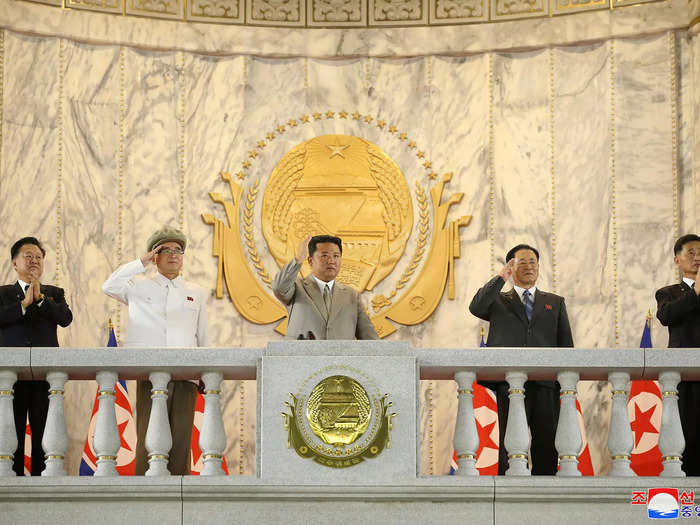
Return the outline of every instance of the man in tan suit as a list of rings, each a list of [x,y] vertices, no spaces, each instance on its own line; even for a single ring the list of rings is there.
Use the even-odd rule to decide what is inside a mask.
[[[340,238],[326,235],[305,238],[300,245],[296,256],[279,271],[272,284],[272,289],[276,297],[288,308],[289,316],[286,337],[290,339],[306,338],[327,339],[378,339],[378,335],[367,315],[355,289],[334,281],[341,268],[342,242]],[[305,259],[311,268],[311,274],[303,279],[297,276]]]

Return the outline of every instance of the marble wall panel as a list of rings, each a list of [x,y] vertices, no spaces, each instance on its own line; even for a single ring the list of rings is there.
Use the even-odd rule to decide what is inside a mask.
[[[278,267],[268,250],[262,233],[260,215],[265,186],[272,171],[284,154],[308,137],[310,131],[298,122],[293,126],[289,124],[289,120],[298,120],[304,112],[303,97],[305,70],[303,59],[267,59],[251,58],[247,70],[247,78],[244,96],[245,111],[239,126],[241,139],[237,145],[236,170],[245,175],[241,183],[246,192],[257,182],[260,188],[255,201],[253,228],[256,248],[259,253],[266,271],[272,279],[277,272]],[[246,321],[242,332],[241,345],[250,347],[263,346],[270,340],[279,339],[280,335],[273,331],[277,323],[266,325],[255,325]],[[249,152],[254,149],[259,141],[265,141],[266,145],[256,158],[250,158]],[[251,163],[249,168],[244,168],[244,163]]]
[[[14,282],[17,278],[9,259],[11,245],[19,238],[29,235],[39,237],[47,251],[42,279],[44,283],[61,283],[60,252],[63,248],[57,228],[58,211],[58,136],[57,129],[59,40],[24,36],[4,31],[4,83],[2,135],[3,143],[0,170],[0,215],[3,263],[0,270],[3,284]],[[66,330],[59,330],[60,341],[67,340]]]
[[[221,171],[237,173],[246,146],[243,142],[244,131],[240,125],[245,106],[245,57],[221,58],[185,55],[184,115],[185,119],[185,185],[187,198],[185,204],[184,225],[190,244],[185,261],[184,274],[186,278],[200,284],[210,294],[208,304],[209,338],[213,346],[240,346],[242,338],[241,332],[244,321],[237,314],[224,286],[224,299],[218,300],[215,296],[217,273],[217,260],[212,254],[212,227],[204,223],[201,214],[210,213],[220,218],[226,218],[222,207],[211,200],[209,192],[219,192],[230,199],[229,187],[223,183],[219,175]]]
[[[697,88],[700,86],[700,37],[696,31],[695,35],[690,39],[689,46],[692,51],[691,67],[692,75],[692,113],[687,117],[692,120],[694,133],[691,144],[692,151],[693,195],[695,206],[695,218],[694,231],[700,232],[700,134],[697,129],[700,129],[700,89]]]
[[[496,271],[500,270],[505,261],[505,254],[513,246],[519,243],[527,243],[537,247],[540,252],[540,272],[537,285],[544,290],[550,289],[552,281],[551,250],[551,174],[549,89],[550,57],[548,52],[541,51],[506,55],[494,55],[494,103],[493,114],[495,143],[494,147],[495,165],[495,247]]]
[[[345,111],[350,114],[356,111],[365,112],[367,107],[369,85],[367,76],[374,59],[362,58],[347,60],[331,61],[308,58],[306,62],[306,86],[303,90],[307,113],[333,111]],[[360,123],[355,120],[349,115],[343,119],[337,115],[339,133],[344,127],[359,130]]]
[[[489,56],[481,55],[467,58],[437,58],[433,59],[430,104],[431,125],[434,139],[431,145],[432,170],[424,172],[422,179],[432,185],[445,173],[453,172],[452,180],[444,187],[443,202],[455,193],[464,193],[461,202],[452,207],[448,220],[454,220],[459,216],[472,215],[471,223],[461,229],[460,235],[462,250],[460,257],[455,260],[455,299],[449,301],[446,295],[434,315],[424,323],[432,338],[439,338],[440,344],[449,347],[455,347],[461,344],[478,345],[480,338],[479,329],[486,324],[468,312],[468,306],[474,294],[492,275],[490,256],[489,219],[492,211],[490,204],[489,121],[492,108],[489,103]],[[431,179],[432,174],[438,174],[438,179]]]
[[[678,159],[679,181],[679,216],[681,234],[698,231],[698,220],[696,195],[693,183],[693,144],[695,133],[695,120],[694,99],[696,88],[696,81],[693,77],[694,63],[697,54],[693,48],[693,40],[687,33],[677,31],[676,36],[678,55],[677,73],[678,77],[678,95],[679,99],[677,116],[679,128],[679,150]]]
[[[612,276],[603,271],[610,256],[608,248],[608,234],[610,227],[611,196],[609,178],[610,135],[608,131],[610,85],[608,51],[606,44],[556,49],[554,57],[554,180],[556,196],[554,211],[554,226],[556,238],[552,253],[556,263],[557,292],[566,297],[575,345],[589,348],[602,347],[614,344],[615,309],[612,299]],[[573,215],[581,218],[586,226],[586,232],[582,231],[581,221],[571,220]],[[575,271],[584,260],[586,271]]]
[[[63,255],[64,279],[75,317],[71,330],[71,346],[105,346],[108,337],[107,324],[111,302],[101,291],[101,285],[116,263],[118,238],[119,174],[119,149],[120,145],[119,124],[119,49],[115,47],[98,47],[70,43],[66,45],[64,62],[63,133],[63,208],[65,216],[63,223],[63,240],[65,248]]]
[[[628,40],[615,42],[615,72],[616,102],[615,106],[616,152],[616,211],[618,246],[617,256],[620,315],[619,341],[622,346],[638,346],[647,309],[655,310],[654,291],[660,287],[676,280],[669,252],[677,235],[677,202],[674,203],[674,187],[678,182],[678,174],[674,173],[672,141],[673,126],[671,110],[674,95],[671,90],[671,58],[668,53],[674,53],[673,34],[666,34],[642,41]],[[667,346],[663,332],[658,331],[654,341],[657,346]]]

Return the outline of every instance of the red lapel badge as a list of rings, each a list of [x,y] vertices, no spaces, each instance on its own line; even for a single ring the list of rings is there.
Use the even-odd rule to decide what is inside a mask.
[[[548,310],[552,310],[552,306],[549,304],[545,304],[545,309]]]

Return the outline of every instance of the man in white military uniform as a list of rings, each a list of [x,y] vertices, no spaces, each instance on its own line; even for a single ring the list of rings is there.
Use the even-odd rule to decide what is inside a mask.
[[[109,296],[128,305],[129,311],[126,343],[127,347],[207,346],[207,328],[206,299],[204,290],[197,285],[184,281],[180,276],[187,239],[180,230],[166,227],[154,233],[148,240],[147,253],[138,259],[120,266],[103,284],[102,289]],[[168,411],[173,441],[168,464],[170,472],[177,475],[189,474],[191,432],[198,385],[188,381],[173,381],[169,384]],[[151,381],[139,381],[137,387],[137,426],[136,475],[143,475],[146,470],[145,438],[150,414]],[[153,263],[158,271],[154,274],[146,275],[147,269]]]

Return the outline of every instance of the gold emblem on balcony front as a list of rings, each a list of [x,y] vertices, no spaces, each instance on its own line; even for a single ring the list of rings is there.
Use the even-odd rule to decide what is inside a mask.
[[[368,395],[364,388],[356,381],[346,376],[333,376],[323,380],[312,390],[307,407],[307,419],[312,430],[324,443],[331,445],[349,445],[355,442],[367,429],[371,416],[371,407]]]
[[[388,395],[379,395],[376,387],[368,390],[360,383],[362,373],[356,370],[358,377],[337,374],[324,378],[309,391],[304,385],[312,384],[309,377],[296,395],[290,394],[292,401],[285,403],[291,413],[283,412],[285,429],[288,433],[287,446],[294,449],[301,458],[311,458],[317,463],[334,468],[352,467],[368,458],[374,458],[391,445],[390,436],[392,421],[396,414],[387,411],[394,404],[388,401]]]
[[[459,230],[470,222],[472,216],[463,216],[448,222],[449,209],[463,198],[463,194],[456,193],[443,198],[444,189],[453,176],[450,172],[440,176],[417,143],[394,125],[358,112],[314,112],[279,123],[257,140],[253,140],[235,176],[223,171],[220,176],[230,186],[230,200],[217,191],[209,194],[213,201],[223,206],[226,216],[225,221],[207,213],[202,214],[204,221],[213,226],[213,256],[218,259],[216,296],[223,299],[225,283],[230,299],[243,317],[256,324],[278,323],[274,330],[286,334],[287,309],[273,297],[270,288],[272,276],[293,257],[300,241],[310,234],[328,234],[340,236],[343,241],[343,262],[337,279],[363,293],[370,317],[380,337],[386,337],[398,329],[391,321],[405,325],[419,325],[436,310],[446,286],[448,299],[454,299],[456,285],[454,260],[461,254]],[[394,141],[403,149],[404,170],[378,145],[360,136],[348,134],[326,134],[297,142],[289,150],[280,136],[307,135],[304,129],[335,119],[339,127],[347,126],[357,133],[359,127],[376,127],[385,142]],[[300,273],[306,277],[310,270],[305,262]]]

